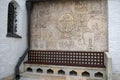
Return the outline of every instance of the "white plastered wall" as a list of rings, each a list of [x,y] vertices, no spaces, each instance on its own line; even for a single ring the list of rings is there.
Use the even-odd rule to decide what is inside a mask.
[[[19,58],[20,57],[21,57],[27,47],[27,23],[26,16],[27,18],[26,13],[25,0],[16,0],[17,5],[18,5],[17,18],[18,22],[17,20],[17,34],[18,34],[23,38],[14,38],[6,37],[7,31],[7,27],[8,11],[8,5],[11,0],[5,0],[0,0],[0,79],[8,76],[14,74],[15,65],[16,65]],[[12,1],[16,1],[14,0],[12,0]]]
[[[108,27],[109,35],[109,52],[111,55],[112,59],[112,63],[113,73],[119,73],[120,75],[120,0],[108,0],[108,13],[109,25],[108,23],[109,29]]]
[[[0,6],[1,4],[0,11],[0,79],[4,77],[8,76],[14,73],[15,66],[19,58],[23,53],[27,47],[27,28],[26,15],[25,0],[19,0],[15,1],[19,4],[20,9],[18,15],[19,13],[18,20],[18,34],[23,37],[20,39],[14,38],[10,38],[6,37],[7,31],[7,19],[8,3],[11,1],[9,0],[0,0]],[[108,9],[109,29],[108,27],[109,33],[109,53],[110,53],[112,57],[112,61],[113,73],[120,73],[120,0],[108,0]]]

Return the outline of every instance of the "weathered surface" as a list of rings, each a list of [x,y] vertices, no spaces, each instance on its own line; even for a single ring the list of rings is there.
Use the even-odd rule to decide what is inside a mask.
[[[37,3],[34,4],[33,7],[31,18],[31,49],[38,50],[70,50],[89,51],[108,51],[107,40],[107,15],[106,0],[92,0],[88,2],[88,0],[80,1],[82,0],[77,1],[67,0],[66,1],[62,0],[62,1],[41,2]]]

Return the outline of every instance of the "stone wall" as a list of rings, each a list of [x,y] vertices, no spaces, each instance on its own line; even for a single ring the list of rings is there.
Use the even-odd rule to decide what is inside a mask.
[[[12,0],[13,1],[17,4],[18,9],[17,14],[17,34],[18,34],[23,38],[14,38],[6,37],[7,31],[7,27],[8,11],[8,5],[11,0],[5,0],[0,0],[0,6],[1,4],[0,11],[0,79],[8,76],[14,74],[15,65],[16,65],[19,58],[24,52],[27,47],[26,43],[27,41],[26,35],[27,31],[26,19],[26,15],[25,0]]]
[[[36,50],[68,50],[87,51],[100,51],[107,52],[108,50],[108,46],[107,35],[107,9],[106,0],[83,0],[76,1],[70,0],[63,0],[59,1],[50,1],[35,3],[34,2],[32,11],[31,20],[31,49]]]

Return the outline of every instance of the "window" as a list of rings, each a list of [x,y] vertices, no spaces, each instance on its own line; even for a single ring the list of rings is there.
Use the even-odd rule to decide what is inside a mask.
[[[16,20],[17,14],[16,10],[17,8],[13,2],[10,2],[8,6],[8,23],[7,27],[8,25],[7,30],[7,37],[11,37],[20,38],[22,37],[16,34],[17,30],[17,18]]]

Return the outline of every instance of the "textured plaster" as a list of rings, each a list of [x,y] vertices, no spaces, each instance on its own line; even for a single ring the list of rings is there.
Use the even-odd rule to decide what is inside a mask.
[[[24,52],[27,47],[26,44],[27,39],[26,38],[27,34],[26,36],[27,30],[26,19],[26,15],[25,0],[16,0],[17,8],[18,8],[17,11],[17,34],[19,34],[22,38],[20,39],[16,38],[6,37],[7,31],[7,27],[8,11],[8,5],[10,1],[11,0],[0,0],[0,6],[1,4],[0,11],[1,11],[0,14],[0,79],[8,76],[12,74],[14,74],[15,66],[16,65],[19,58]]]

